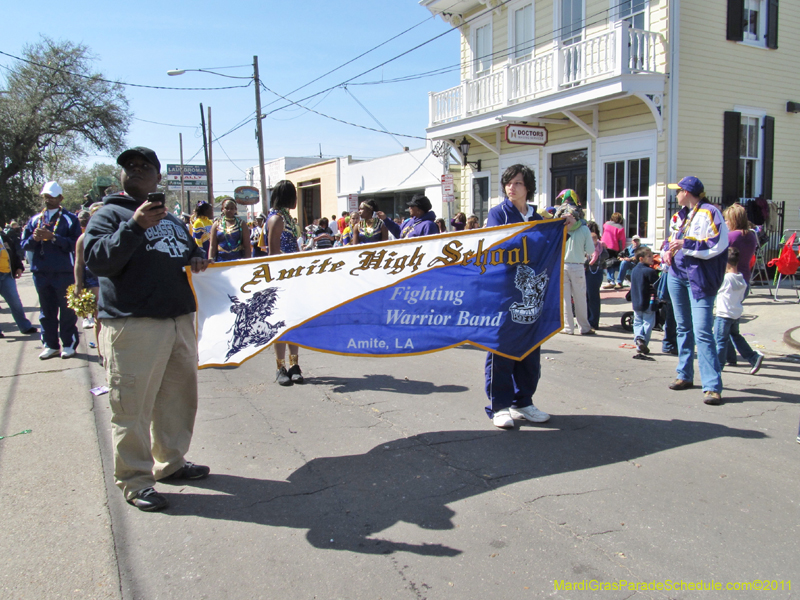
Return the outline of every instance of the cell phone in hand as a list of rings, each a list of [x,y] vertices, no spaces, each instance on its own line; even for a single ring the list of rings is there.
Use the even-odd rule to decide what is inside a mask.
[[[148,202],[155,204],[160,204],[163,206],[165,203],[165,193],[161,192],[148,193]]]

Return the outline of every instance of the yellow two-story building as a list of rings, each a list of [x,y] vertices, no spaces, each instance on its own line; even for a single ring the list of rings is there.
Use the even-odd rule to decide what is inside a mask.
[[[799,228],[797,191],[800,187],[800,80],[795,62],[800,50],[800,3],[782,3],[779,15],[778,0],[421,0],[420,4],[461,31],[461,82],[456,88],[430,93],[428,138],[448,141],[467,164],[462,176],[462,210],[484,220],[489,208],[504,198],[499,176],[511,164],[525,163],[534,170],[537,180],[536,205],[551,205],[562,188],[576,189],[590,218],[602,224],[615,212],[623,214],[627,236],[640,235],[645,243],[657,244],[664,240],[669,200],[666,184],[691,174],[704,181],[708,195],[723,204],[760,197],[786,202],[786,227]]]

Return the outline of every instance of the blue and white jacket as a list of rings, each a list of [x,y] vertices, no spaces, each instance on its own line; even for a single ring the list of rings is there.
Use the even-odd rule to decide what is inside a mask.
[[[53,240],[47,241],[35,241],[32,234],[42,223],[42,217],[41,213],[32,217],[26,225],[21,238],[21,247],[23,251],[31,251],[33,255],[31,266],[31,271],[35,273],[72,273],[74,269],[74,256],[76,243],[82,232],[77,216],[63,209],[55,228],[55,236]],[[46,219],[43,227],[48,225]]]
[[[500,204],[490,209],[487,221],[487,227],[509,224],[510,223],[518,223],[526,221],[525,217],[513,204],[507,197]],[[532,221],[543,220],[542,216],[537,213],[536,206],[528,204],[533,211],[533,215],[527,220]]]
[[[724,278],[728,245],[728,228],[720,211],[714,205],[702,199],[695,215],[683,233],[684,244],[682,249],[673,256],[670,275],[689,281],[693,297],[699,299],[716,295]],[[692,209],[684,207],[671,218],[669,242],[679,239],[684,220],[688,218]]]

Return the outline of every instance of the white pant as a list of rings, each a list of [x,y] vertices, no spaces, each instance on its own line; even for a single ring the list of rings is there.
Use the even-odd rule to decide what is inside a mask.
[[[564,267],[563,288],[564,310],[564,330],[570,333],[574,333],[574,326],[572,305],[574,301],[575,313],[581,335],[591,330],[588,318],[585,271],[583,264],[565,263]]]

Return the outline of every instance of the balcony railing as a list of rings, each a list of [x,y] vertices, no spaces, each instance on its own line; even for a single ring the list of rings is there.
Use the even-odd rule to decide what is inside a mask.
[[[474,79],[463,81],[460,85],[444,91],[429,93],[430,127],[533,99],[620,75],[632,73],[663,73],[664,39],[661,34],[631,28],[626,22],[618,22],[608,31],[569,45],[557,41],[549,52],[539,54],[526,61],[507,65],[502,69]]]

